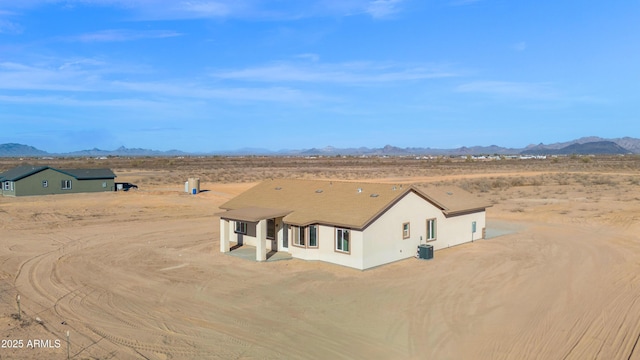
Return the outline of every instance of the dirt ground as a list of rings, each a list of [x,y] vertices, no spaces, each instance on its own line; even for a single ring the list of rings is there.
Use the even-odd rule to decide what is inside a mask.
[[[194,159],[189,168],[179,166],[180,160],[140,160],[110,164],[120,180],[139,184],[140,188],[129,192],[0,198],[0,359],[66,359],[77,359],[640,359],[640,160],[592,158],[496,164],[492,163],[408,162],[372,161],[333,164],[329,162],[290,166],[290,159],[266,166],[258,161],[247,167],[247,159],[226,160],[213,170]],[[341,178],[416,183],[454,183],[495,204],[487,213],[489,239],[437,251],[432,261],[408,259],[362,272],[326,263],[294,259],[261,263],[219,253],[218,206],[262,179],[276,176]],[[183,192],[185,179],[201,175],[203,192],[195,196]],[[0,162],[0,172],[20,163]],[[20,295],[20,320],[16,296]],[[91,161],[86,166],[103,166]]]

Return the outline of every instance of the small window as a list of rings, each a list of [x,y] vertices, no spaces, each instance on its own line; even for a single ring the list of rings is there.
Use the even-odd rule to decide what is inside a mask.
[[[107,187],[107,183],[105,180],[102,184],[102,187],[105,188]]]
[[[47,180],[43,180],[42,182],[42,186],[43,188],[47,188],[48,186],[48,182]]]
[[[72,181],[70,180],[62,180],[62,190],[68,190],[72,189]]]
[[[10,187],[10,185],[9,181],[5,181],[4,184],[4,189],[5,191],[9,191]]]
[[[305,247],[306,244],[305,239],[305,228],[303,227],[294,226],[293,228],[294,244],[294,245],[298,246]]]
[[[407,239],[410,238],[410,223],[406,222],[408,223],[403,223],[402,228],[402,233],[403,239]]]
[[[430,219],[428,220],[427,221],[427,240],[436,240],[436,219]]]
[[[337,230],[336,228],[336,239],[335,250],[339,252],[349,253],[350,250],[349,245],[350,235],[350,231],[351,230],[338,228]]]
[[[476,221],[473,221],[472,224],[472,233],[476,233],[477,229],[477,226]]]
[[[311,225],[308,227],[309,231],[309,247],[316,248],[318,247],[318,226],[316,225]]]
[[[248,233],[247,232],[247,224],[246,222],[236,221],[235,224],[235,233],[244,234]]]

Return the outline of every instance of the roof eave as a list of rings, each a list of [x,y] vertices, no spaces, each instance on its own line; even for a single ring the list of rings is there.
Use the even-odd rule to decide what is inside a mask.
[[[443,211],[444,215],[447,217],[464,215],[474,213],[486,211],[486,208],[492,206],[490,205],[486,206],[485,206],[467,209],[463,209],[452,211]]]

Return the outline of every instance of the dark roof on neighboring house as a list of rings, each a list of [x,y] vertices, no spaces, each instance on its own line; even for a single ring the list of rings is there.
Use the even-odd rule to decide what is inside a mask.
[[[459,188],[439,189],[422,189],[411,185],[376,183],[282,179],[264,181],[220,206],[220,208],[229,211],[217,214],[223,218],[251,221],[273,217],[277,214],[284,217],[284,221],[290,224],[301,226],[317,223],[363,229],[402,198],[412,191],[431,203],[446,215],[451,216],[469,212],[482,211],[491,205],[481,201]]]
[[[15,168],[8,170],[0,175],[0,179],[4,181],[16,181],[46,169],[50,167],[46,166],[40,166],[22,165],[24,166],[19,166]]]
[[[0,174],[0,181],[17,181],[47,169],[49,169],[69,175],[79,180],[102,179],[113,179],[117,176],[109,169],[72,169],[64,170],[46,166],[42,166],[22,165]]]
[[[112,179],[116,177],[116,176],[110,169],[106,169],[60,169],[59,171],[70,175],[74,177],[79,180],[102,179]]]

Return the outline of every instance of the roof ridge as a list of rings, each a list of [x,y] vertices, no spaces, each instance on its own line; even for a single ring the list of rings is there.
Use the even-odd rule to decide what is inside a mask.
[[[332,179],[309,179],[281,178],[276,179],[269,179],[265,181],[284,181],[317,182],[329,183],[352,184],[363,184],[386,185],[408,186],[412,186],[415,184],[413,183],[389,182],[380,182],[368,181],[356,180]]]

